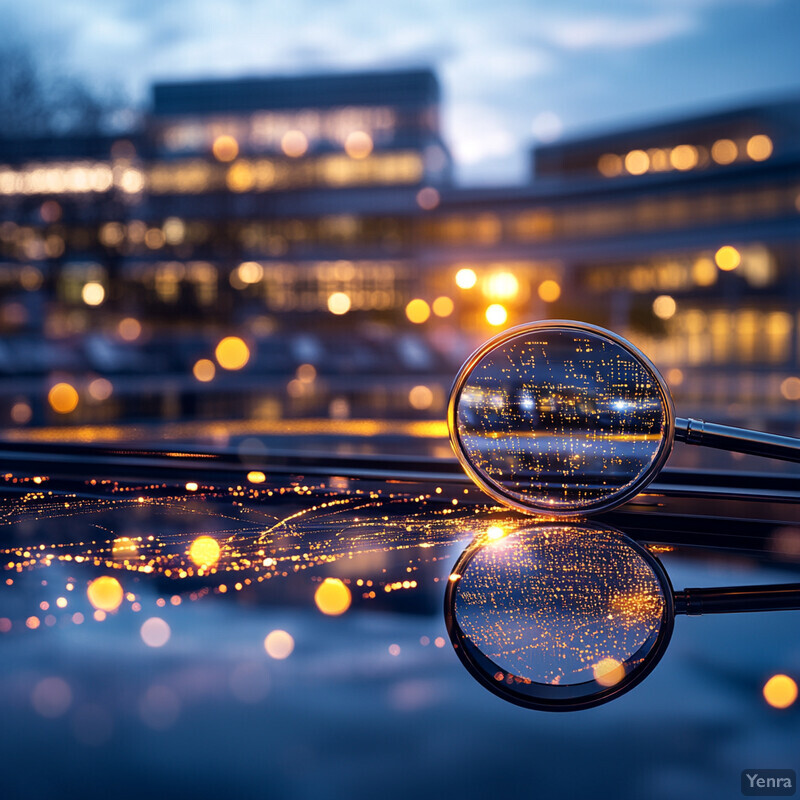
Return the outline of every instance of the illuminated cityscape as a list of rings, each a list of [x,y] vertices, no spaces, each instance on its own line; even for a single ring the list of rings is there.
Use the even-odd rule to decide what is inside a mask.
[[[466,354],[493,330],[543,317],[584,319],[631,337],[661,368],[685,411],[789,433],[798,426],[798,215],[800,211],[800,102],[785,102],[718,113],[535,148],[529,186],[472,189],[454,185],[449,151],[440,129],[440,91],[433,71],[416,70],[156,84],[144,124],[126,135],[0,141],[0,269],[5,350],[0,353],[0,371],[29,377],[0,385],[6,426],[146,420],[412,417],[441,417],[450,375]],[[343,373],[381,375],[382,381],[342,378]],[[403,378],[387,365],[401,363]]]

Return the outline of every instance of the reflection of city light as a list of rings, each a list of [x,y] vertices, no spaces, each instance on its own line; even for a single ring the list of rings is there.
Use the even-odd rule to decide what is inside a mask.
[[[451,315],[454,309],[454,304],[451,298],[446,296],[440,296],[435,299],[432,304],[432,309],[435,315],[442,317],[447,317]]]
[[[475,286],[477,280],[477,276],[474,270],[467,268],[462,268],[456,274],[455,281],[457,286],[462,289],[469,289]]]
[[[328,298],[327,305],[330,312],[336,315],[342,315],[347,313],[351,307],[351,300],[348,294],[344,292],[334,292]]]
[[[196,566],[206,568],[213,566],[218,562],[220,555],[220,547],[217,541],[212,537],[205,534],[194,539],[189,549],[189,557]]]
[[[61,382],[54,385],[48,392],[48,401],[52,409],[56,412],[62,414],[66,414],[72,412],[77,407],[79,399],[78,393],[74,387],[65,382]]]
[[[592,667],[595,681],[601,685],[607,687],[615,685],[621,681],[625,675],[625,665],[614,658],[608,657],[602,659]]]
[[[308,384],[313,383],[317,375],[317,369],[311,364],[306,363],[299,365],[296,371],[297,378],[301,383]]]
[[[105,298],[105,290],[101,283],[95,282],[88,282],[83,286],[81,294],[83,302],[91,306],[97,306],[101,304]]]
[[[512,273],[506,272],[502,272],[491,275],[486,282],[484,293],[488,298],[501,300],[508,299],[515,297],[519,290],[519,283],[516,277]]]
[[[416,298],[410,301],[407,305],[405,311],[407,317],[412,323],[421,324],[428,320],[430,316],[430,308],[428,304],[424,299]]]
[[[370,155],[373,149],[373,142],[371,137],[365,131],[354,131],[348,134],[344,144],[345,150],[350,157],[356,159],[363,159]]]
[[[418,410],[423,410],[428,408],[432,405],[434,397],[433,393],[429,387],[424,385],[417,385],[412,388],[409,393],[409,402],[412,407]]]
[[[250,483],[259,484],[266,482],[266,476],[264,472],[256,470],[248,472],[247,479]]]
[[[485,316],[488,323],[493,326],[498,326],[504,324],[507,320],[507,312],[504,306],[500,304],[492,304],[485,310]]]
[[[767,159],[771,156],[773,149],[773,144],[770,138],[765,135],[755,135],[748,140],[746,146],[747,155],[754,161],[763,161]]]
[[[719,248],[715,254],[715,261],[720,270],[727,271],[731,271],[736,269],[741,263],[741,255],[737,249],[728,245],[726,245]]]
[[[730,139],[721,139],[713,143],[711,150],[712,159],[717,163],[721,165],[726,165],[734,162],[738,156],[738,149],[736,144]]]
[[[219,161],[226,162],[234,161],[239,152],[239,148],[238,143],[234,137],[229,135],[220,135],[214,141],[212,147],[213,154]]]
[[[604,177],[617,177],[622,171],[623,165],[622,160],[618,155],[612,154],[603,154],[598,161],[598,170]]]
[[[798,694],[798,688],[796,682],[790,677],[784,674],[776,674],[770,678],[765,684],[763,688],[763,695],[767,703],[772,707],[781,709],[787,708],[793,704],[797,698]]]
[[[118,325],[118,332],[121,339],[130,342],[135,341],[141,335],[142,329],[141,323],[136,318],[128,317],[121,320]]]
[[[281,147],[284,153],[291,158],[298,158],[305,154],[308,149],[308,140],[306,136],[302,131],[296,130],[289,130],[283,136],[281,140]]]
[[[315,603],[321,612],[327,615],[335,616],[340,615],[347,611],[351,604],[351,594],[350,590],[340,579],[334,578],[326,578],[317,589],[314,596]]]
[[[641,150],[633,150],[627,154],[624,161],[626,170],[633,175],[640,175],[646,173],[650,165],[649,157],[645,151]]]
[[[675,315],[677,308],[676,301],[669,295],[660,295],[654,299],[652,306],[654,314],[659,318],[663,320],[667,320],[671,318]]]
[[[538,296],[545,302],[554,302],[558,300],[561,294],[561,287],[555,280],[547,279],[540,284],[538,288]]]
[[[668,382],[672,385],[678,386],[682,384],[684,379],[684,375],[682,370],[678,368],[671,368],[667,373],[667,378]]]
[[[264,646],[266,653],[272,658],[278,660],[286,659],[294,651],[294,639],[287,631],[277,629],[272,631],[265,637]]]
[[[90,602],[95,609],[107,612],[112,612],[117,610],[121,604],[123,599],[123,591],[119,582],[116,578],[109,576],[101,576],[92,581],[87,588],[87,596]]]
[[[166,621],[157,617],[151,617],[144,622],[140,629],[140,635],[143,641],[148,647],[159,648],[166,644],[169,640],[171,635],[171,631],[170,627]]]
[[[250,358],[250,352],[248,346],[241,338],[234,336],[230,336],[222,339],[218,344],[215,350],[216,359],[220,366],[227,370],[238,370],[244,367],[248,362]]]
[[[193,365],[193,372],[194,376],[198,381],[205,382],[209,382],[213,380],[216,372],[216,368],[213,362],[208,359],[200,359]]]
[[[186,490],[191,492],[195,492],[198,490],[199,486],[197,482],[192,481],[185,483],[185,488]]]
[[[416,198],[417,204],[424,210],[431,210],[437,207],[440,201],[440,196],[438,191],[432,187],[424,187],[417,193]]]

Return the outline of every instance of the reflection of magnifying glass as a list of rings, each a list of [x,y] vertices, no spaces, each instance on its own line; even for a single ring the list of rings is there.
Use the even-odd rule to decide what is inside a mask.
[[[665,569],[648,550],[616,530],[588,525],[553,524],[519,530],[495,541],[481,536],[461,555],[449,580],[445,600],[445,617],[450,638],[463,664],[482,685],[501,697],[520,706],[542,710],[580,710],[604,703],[631,689],[652,671],[669,644],[675,615],[800,609],[800,584],[696,589],[674,593]]]
[[[448,420],[452,445],[465,470],[481,488],[500,502],[519,509],[558,516],[591,513],[616,507],[640,492],[658,473],[672,450],[673,440],[800,462],[800,440],[694,420],[676,418],[669,388],[653,364],[629,342],[606,330],[579,322],[545,321],[513,328],[484,343],[466,362],[456,378],[449,401]]]

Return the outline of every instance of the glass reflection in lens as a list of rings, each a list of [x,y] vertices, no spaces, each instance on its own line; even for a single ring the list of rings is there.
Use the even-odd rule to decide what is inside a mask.
[[[632,486],[649,470],[663,450],[667,421],[666,399],[653,372],[627,349],[596,332],[554,327],[526,331],[495,346],[479,359],[464,382],[456,402],[456,432],[461,451],[478,480],[518,505],[541,510],[581,510],[599,506]]]
[[[632,676],[654,650],[660,633],[670,633],[665,588],[642,549],[614,530],[573,526],[549,526],[519,531],[469,550],[459,563],[450,593],[451,636],[483,677],[500,694],[506,686],[531,700],[581,702]]]

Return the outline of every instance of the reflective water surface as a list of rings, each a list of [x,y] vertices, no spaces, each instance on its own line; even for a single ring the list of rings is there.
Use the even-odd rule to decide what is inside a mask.
[[[477,362],[463,384],[456,405],[456,431],[463,455],[480,481],[512,502],[540,510],[581,510],[596,506],[624,491],[648,471],[661,452],[667,424],[667,406],[654,374],[621,345],[595,332],[550,327],[523,332],[489,350]]]

